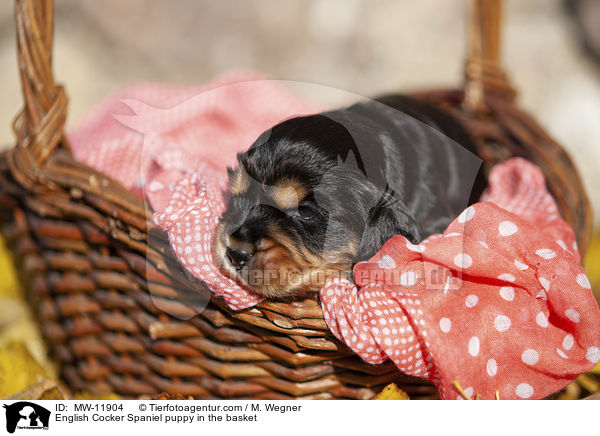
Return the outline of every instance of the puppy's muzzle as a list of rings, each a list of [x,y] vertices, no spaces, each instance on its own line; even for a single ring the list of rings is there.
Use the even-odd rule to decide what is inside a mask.
[[[250,263],[256,251],[256,248],[251,230],[247,225],[243,225],[232,232],[226,240],[225,256],[234,269],[239,272]]]
[[[226,249],[226,256],[230,263],[235,269],[239,271],[244,268],[254,255],[254,250],[252,250],[247,247],[234,247],[228,246]]]

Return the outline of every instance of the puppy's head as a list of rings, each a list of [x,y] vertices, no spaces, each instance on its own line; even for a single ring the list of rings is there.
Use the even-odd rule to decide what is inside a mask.
[[[397,228],[384,205],[390,195],[379,184],[367,179],[365,167],[356,143],[356,139],[339,123],[324,115],[316,115],[290,119],[265,132],[246,153],[238,155],[237,167],[229,170],[229,201],[218,226],[213,249],[217,263],[224,272],[255,292],[268,297],[285,297],[319,289],[328,277],[335,275],[348,275],[355,261],[372,256],[385,240],[397,232]]]

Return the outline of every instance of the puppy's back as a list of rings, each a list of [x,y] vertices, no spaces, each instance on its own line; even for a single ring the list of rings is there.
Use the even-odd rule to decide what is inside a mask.
[[[351,105],[347,110],[375,121],[388,136],[390,145],[384,148],[387,162],[387,177],[389,185],[400,193],[413,214],[414,218],[419,221],[422,232],[421,237],[442,231],[467,205],[477,202],[485,187],[485,177],[481,165],[481,160],[477,158],[476,146],[467,132],[459,121],[432,104],[401,95],[389,95]]]

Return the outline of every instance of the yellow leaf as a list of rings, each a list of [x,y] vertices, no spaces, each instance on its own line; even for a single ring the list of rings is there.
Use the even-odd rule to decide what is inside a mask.
[[[14,266],[12,256],[5,244],[4,239],[0,233],[0,296],[16,297],[21,295],[21,289]]]
[[[587,274],[597,299],[600,300],[600,233],[597,233],[593,238],[590,244],[585,260],[585,265]]]
[[[0,398],[8,396],[36,384],[41,377],[48,377],[48,373],[33,357],[23,343],[17,342],[12,342],[0,348]]]
[[[57,388],[44,392],[40,397],[39,400],[64,400],[69,398],[65,398],[61,391]]]
[[[45,378],[40,378],[38,383],[30,386],[23,390],[13,393],[8,397],[4,397],[4,399],[17,400],[58,400],[69,399],[63,391],[56,381]]]
[[[373,400],[409,400],[409,396],[394,383],[390,383],[392,384],[387,385],[384,389],[373,398]]]
[[[596,368],[594,368],[590,371],[588,372],[595,374],[599,374],[600,376],[600,362],[594,367]]]

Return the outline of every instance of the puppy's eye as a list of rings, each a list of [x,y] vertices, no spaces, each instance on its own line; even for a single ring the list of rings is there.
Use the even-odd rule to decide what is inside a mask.
[[[316,217],[316,212],[311,208],[307,206],[302,206],[302,205],[298,207],[297,212],[297,216],[304,221],[308,222],[314,220]]]

